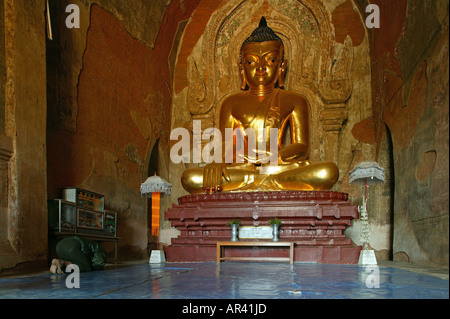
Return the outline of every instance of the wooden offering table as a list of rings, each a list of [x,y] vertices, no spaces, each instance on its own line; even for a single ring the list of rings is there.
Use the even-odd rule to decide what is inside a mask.
[[[293,265],[294,249],[294,242],[285,242],[263,241],[226,241],[224,242],[217,242],[217,263],[228,260],[231,261],[256,261],[254,260],[263,261],[288,261]],[[224,247],[231,246],[238,247],[249,246],[284,247],[289,247],[289,257],[224,257]]]

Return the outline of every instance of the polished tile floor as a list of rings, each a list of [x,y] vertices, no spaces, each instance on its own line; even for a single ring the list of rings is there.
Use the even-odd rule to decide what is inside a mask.
[[[75,276],[45,273],[23,276],[0,278],[0,299],[29,299],[33,298],[46,299],[204,299],[429,299],[449,299],[448,269],[442,276],[434,276],[418,271],[414,271],[389,265],[368,266],[304,263],[296,263],[292,265],[285,263],[224,263],[218,264],[214,262],[149,264],[145,262],[125,265],[108,265],[104,270],[79,274],[79,288],[67,288],[76,284]]]

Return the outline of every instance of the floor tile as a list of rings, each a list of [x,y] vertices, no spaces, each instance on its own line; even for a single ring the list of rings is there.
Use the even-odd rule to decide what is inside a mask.
[[[80,288],[67,288],[66,283],[69,279],[68,275],[41,274],[0,279],[0,299],[20,298],[25,299],[151,299],[429,299],[449,299],[449,285],[447,280],[424,274],[394,267],[303,263],[296,263],[292,265],[285,263],[222,263],[206,262],[204,263],[175,263],[153,264],[144,263],[115,267],[108,267],[104,270],[80,274]]]

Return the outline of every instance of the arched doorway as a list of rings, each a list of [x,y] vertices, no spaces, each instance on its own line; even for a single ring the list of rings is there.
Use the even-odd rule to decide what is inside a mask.
[[[388,208],[389,214],[388,213],[389,218],[390,230],[390,236],[389,240],[390,242],[390,246],[389,253],[387,257],[388,260],[393,260],[394,256],[394,206],[395,184],[395,169],[393,156],[393,142],[391,132],[388,126],[389,125],[385,125],[386,134],[385,149],[385,172],[386,184],[383,193],[387,195]]]

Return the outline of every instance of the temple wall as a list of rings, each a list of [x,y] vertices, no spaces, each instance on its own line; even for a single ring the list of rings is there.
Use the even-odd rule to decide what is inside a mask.
[[[77,186],[105,195],[105,207],[119,213],[120,260],[147,258],[149,249],[154,248],[156,239],[150,232],[148,200],[140,195],[139,187],[152,170],[173,184],[173,195],[162,197],[159,241],[166,245],[179,234],[163,217],[163,212],[185,193],[179,180],[187,165],[172,163],[168,155],[175,141],[168,140],[171,129],[178,127],[192,128],[194,93],[202,94],[201,78],[212,79],[207,68],[195,73],[193,62],[206,63],[204,47],[219,33],[231,46],[215,47],[222,58],[213,70],[219,71],[214,90],[228,94],[236,88],[236,55],[225,48],[236,48],[239,41],[227,36],[237,32],[230,17],[242,19],[237,26],[240,38],[256,26],[262,14],[268,14],[269,21],[277,21],[277,28],[295,25],[289,15],[300,13],[289,8],[304,6],[316,14],[328,33],[302,32],[320,43],[328,41],[333,53],[327,56],[328,68],[320,69],[318,57],[292,55],[301,39],[299,35],[289,47],[291,71],[286,88],[301,91],[312,98],[313,160],[334,160],[339,166],[340,178],[333,190],[348,193],[353,204],[361,204],[361,188],[348,183],[348,173],[361,161],[376,161],[386,170],[386,183],[369,188],[369,209],[371,229],[371,245],[376,251],[378,258],[448,266],[448,161],[448,104],[448,0],[370,0],[380,7],[381,29],[367,29],[364,24],[366,0],[243,1],[239,11],[224,6],[241,5],[239,1],[187,0],[183,1],[73,0],[50,1],[53,40],[46,40],[45,1],[0,0],[0,272],[10,268],[47,267],[47,199],[61,198],[61,187]],[[342,87],[351,89],[328,94],[332,88],[315,86],[321,71],[341,81]],[[67,4],[77,4],[80,9],[80,29],[68,29],[65,24]],[[359,245],[359,221],[355,220],[345,233]],[[209,125],[214,123],[214,113],[202,118]],[[158,150],[156,163],[150,161],[155,144]],[[219,15],[224,28],[214,27]],[[112,255],[113,245],[106,245],[107,251]]]
[[[448,49],[448,1],[405,1],[374,1],[379,5],[381,14],[381,28],[373,32],[372,58],[373,74],[373,110],[377,132],[376,144],[379,149],[386,137],[391,140],[392,148],[394,202],[393,227],[393,256],[395,260],[426,264],[449,265],[449,227],[448,138],[449,134],[448,121],[449,116]]]
[[[48,163],[48,198],[58,198],[62,187],[75,186],[105,195],[105,207],[118,213],[119,258],[123,260],[147,258],[149,250],[156,247],[156,239],[151,229],[149,201],[139,193],[140,185],[147,177],[151,170],[167,180],[169,173],[169,152],[168,148],[171,99],[171,72],[170,58],[178,28],[178,22],[188,18],[196,1],[187,4],[168,1],[121,1],[60,1],[53,3],[55,40],[48,42],[47,64],[49,76],[48,87],[49,96]],[[64,21],[67,15],[63,12],[68,3],[75,3],[79,5],[81,16],[81,29],[66,29]],[[158,162],[150,163],[151,152],[156,144]],[[162,196],[162,212],[168,204],[168,198]],[[108,252],[112,253],[112,244]]]
[[[53,40],[46,40],[45,1],[1,1],[2,35],[1,57],[0,152],[1,195],[0,216],[0,272],[10,269],[47,267],[47,199],[61,198],[61,188],[74,186],[105,194],[105,208],[118,212],[119,260],[148,258],[149,249],[156,247],[156,239],[150,230],[148,199],[140,195],[139,187],[152,170],[168,180],[168,143],[171,100],[171,67],[169,63],[173,42],[179,32],[178,22],[188,19],[195,1],[188,4],[166,1],[50,1]],[[76,4],[80,10],[80,28],[68,29],[65,22],[68,15],[65,11],[68,4]],[[151,151],[158,141],[158,160],[150,164]],[[108,253],[113,256],[113,245],[104,243]],[[162,198],[162,211],[168,204],[168,198]]]
[[[0,271],[13,267],[22,268],[32,268],[47,264],[47,230],[46,139],[46,107],[45,36],[44,1],[20,1],[0,1],[1,30],[0,77],[0,112],[0,203]]]

